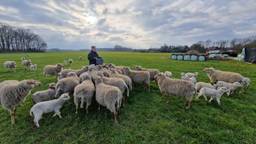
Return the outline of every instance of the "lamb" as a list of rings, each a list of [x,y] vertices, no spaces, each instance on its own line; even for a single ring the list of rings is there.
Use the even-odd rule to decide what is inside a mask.
[[[61,94],[65,93],[69,93],[70,95],[73,94],[74,89],[80,82],[80,80],[75,73],[70,72],[68,75],[68,77],[61,79],[57,82],[56,87],[56,92],[55,97],[59,97]]]
[[[213,89],[215,89],[215,86],[211,85],[213,84],[202,82],[197,82],[195,86],[196,90],[196,92],[199,92],[201,88],[205,87]]]
[[[227,88],[227,95],[229,96],[234,93],[234,92],[240,88],[242,88],[242,86],[239,82],[229,83],[222,81],[218,81],[215,85],[216,88],[224,87]]]
[[[58,118],[62,118],[60,110],[65,102],[69,100],[70,98],[70,96],[66,93],[64,93],[57,99],[41,102],[38,103],[34,105],[33,106],[30,110],[30,116],[34,116],[34,123],[38,128],[40,127],[39,122],[42,117],[43,114],[46,113],[54,112],[54,113],[53,117],[57,115],[60,117]]]
[[[21,64],[25,67],[25,70],[29,70],[30,66],[32,63],[31,59],[24,59],[26,60],[22,60]]]
[[[126,90],[126,98],[130,97],[129,96],[129,89],[124,80],[120,78],[113,77],[107,78],[109,77],[103,77],[103,82],[106,84],[118,87],[121,91],[123,95],[124,94]]]
[[[197,80],[196,78],[198,74],[197,72],[195,73],[183,73],[182,71],[181,75],[181,79],[184,80],[186,80],[192,82],[194,84],[196,84]]]
[[[87,75],[84,74],[83,77],[83,82],[75,87],[74,92],[74,103],[76,106],[76,112],[77,114],[79,103],[80,100],[80,108],[83,108],[84,106],[84,102],[86,102],[86,111],[88,114],[88,107],[91,105],[92,99],[94,95],[95,91],[95,87],[93,83],[89,74],[87,72]]]
[[[168,71],[166,71],[165,70],[164,75],[170,78],[172,78],[172,74],[173,76],[172,72]]]
[[[56,93],[55,86],[57,84],[53,83],[50,83],[47,90],[39,91],[38,91],[33,94],[32,95],[32,99],[34,103],[43,102],[41,101],[46,101],[54,99],[54,97]]]
[[[150,90],[150,73],[147,71],[141,71],[131,70],[130,68],[126,67],[124,68],[123,69],[123,73],[131,78],[134,83],[139,84],[143,84],[145,89],[146,88],[147,88],[149,92]]]
[[[29,70],[34,71],[38,70],[37,69],[37,64],[32,64],[29,66]]]
[[[244,77],[240,74],[238,73],[225,71],[217,70],[213,68],[204,68],[204,70],[202,71],[206,72],[212,84],[217,82],[218,81],[224,81],[230,83],[236,82],[240,82],[242,81]]]
[[[243,78],[240,82],[245,90],[246,89],[249,87],[251,80],[249,78],[245,77],[243,77]]]
[[[150,80],[154,80],[155,75],[159,73],[160,71],[157,69],[149,69],[143,68],[140,66],[135,66],[135,70],[142,71],[148,71],[150,74]]]
[[[63,65],[61,64],[57,64],[55,65],[47,65],[45,66],[43,72],[44,70],[43,74],[46,76],[51,75],[57,76],[60,71],[61,73],[62,68],[63,70]]]
[[[191,107],[191,103],[193,98],[194,93],[195,95],[195,90],[194,86],[191,82],[183,80],[176,79],[172,79],[168,77],[167,77],[162,73],[160,73],[156,75],[155,78],[160,90],[161,94],[164,95],[170,96],[172,95],[176,96],[185,97],[186,103],[185,105],[187,109]]]
[[[5,68],[12,71],[14,70],[15,72],[16,66],[16,62],[14,61],[5,61],[3,64],[4,68]]]
[[[226,92],[227,92],[227,88],[223,87],[221,87],[217,89],[213,89],[205,87],[201,88],[203,89],[200,89],[198,96],[197,95],[196,99],[199,99],[200,96],[204,96],[204,97],[207,102],[207,97],[210,97],[209,102],[210,102],[214,99],[217,101],[218,105],[221,105],[220,100],[222,95]]]
[[[29,95],[32,89],[37,86],[40,85],[40,82],[35,80],[24,80],[20,81],[14,80],[7,80],[0,83],[0,102],[3,108],[9,111],[11,116],[11,123],[14,124],[15,124],[16,111],[17,105],[18,107],[21,103],[21,102],[25,101],[26,96]]]
[[[113,112],[114,120],[117,124],[118,123],[117,119],[117,115],[122,103],[122,93],[119,88],[115,87],[116,86],[111,86],[103,83],[103,79],[101,78],[97,78],[95,79],[96,93],[96,100],[98,103],[100,109],[100,105],[106,107],[112,114]]]

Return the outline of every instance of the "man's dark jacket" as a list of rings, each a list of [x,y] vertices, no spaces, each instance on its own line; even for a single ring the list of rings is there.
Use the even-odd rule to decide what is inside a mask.
[[[90,53],[88,55],[89,64],[92,65],[90,64],[95,64],[96,66],[96,58],[98,58],[99,57],[97,53],[98,52],[90,51]]]

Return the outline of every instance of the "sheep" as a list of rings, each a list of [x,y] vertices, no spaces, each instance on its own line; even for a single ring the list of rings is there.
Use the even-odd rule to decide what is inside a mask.
[[[249,78],[245,77],[243,77],[243,78],[240,82],[245,90],[246,89],[249,87],[251,80]]]
[[[193,77],[188,77],[190,76],[183,74],[185,73],[181,73],[181,79],[184,80],[189,81],[194,84],[196,84],[197,80],[196,77],[192,76]]]
[[[163,95],[172,96],[170,95],[179,96],[185,97],[186,103],[185,105],[187,109],[191,107],[191,103],[193,98],[193,96],[195,93],[195,89],[194,85],[190,82],[183,80],[176,79],[172,79],[168,77],[167,77],[162,73],[160,73],[156,75],[155,78],[160,90],[161,94]]]
[[[142,71],[148,71],[150,74],[150,80],[154,80],[155,75],[159,73],[160,71],[157,69],[151,69],[143,68],[140,66],[135,66],[135,70]]]
[[[124,94],[126,90],[126,98],[126,100],[125,98],[126,101],[129,96],[129,89],[124,80],[120,78],[113,77],[107,78],[109,77],[102,77],[104,83],[110,85],[118,87],[121,91],[123,95]]]
[[[217,70],[213,68],[204,68],[203,71],[206,72],[212,84],[216,83],[218,81],[224,81],[229,83],[238,82],[242,81],[244,77],[240,74],[238,73],[225,71]]]
[[[89,74],[85,75],[83,75],[83,82],[75,87],[74,92],[74,103],[76,106],[76,114],[78,110],[79,101],[80,99],[80,108],[83,108],[84,106],[84,102],[86,102],[86,113],[88,113],[88,107],[91,105],[92,99],[94,95],[95,91],[95,87],[93,83]]]
[[[24,59],[26,60],[22,60],[21,64],[24,66],[25,70],[29,70],[30,66],[32,63],[31,59]]]
[[[4,68],[9,69],[7,70],[15,71],[16,67],[16,62],[14,61],[5,61],[3,64]]]
[[[173,75],[172,72],[168,71],[166,71],[165,70],[164,75],[170,78],[172,78]]]
[[[201,88],[205,87],[213,89],[215,89],[215,86],[211,85],[213,84],[202,82],[197,82],[195,86],[196,90],[196,92],[199,92]]]
[[[223,87],[221,87],[217,89],[213,89],[205,87],[204,87],[201,89],[200,90],[196,98],[197,99],[199,99],[200,96],[204,96],[204,97],[207,102],[207,97],[210,97],[209,102],[210,102],[214,99],[217,101],[218,105],[221,105],[220,100],[222,95],[226,92],[227,92],[227,88]]]
[[[117,124],[118,123],[117,119],[117,115],[122,103],[122,93],[119,88],[118,88],[114,86],[108,85],[103,83],[103,79],[99,77],[95,79],[96,93],[96,100],[99,105],[99,109],[100,109],[100,105],[106,107],[112,114],[113,112],[114,120]]]
[[[83,73],[79,76],[80,80],[80,82],[82,82],[87,79],[88,79],[89,76],[91,79],[91,75],[87,72],[85,72]]]
[[[190,73],[183,73],[182,71],[181,75],[181,79],[183,80],[186,80],[192,82],[194,84],[198,83],[197,82],[197,78],[196,80],[198,73],[197,72],[193,73],[188,72]]]
[[[242,88],[242,86],[239,82],[229,83],[222,81],[218,81],[215,85],[216,88],[224,87],[227,88],[227,95],[229,96],[234,93],[237,89]]]
[[[75,73],[71,72],[68,75],[68,77],[61,79],[57,82],[56,87],[56,92],[55,97],[59,97],[61,94],[65,93],[69,93],[70,95],[73,94],[74,89],[80,82],[80,80]]]
[[[58,73],[61,72],[62,68],[63,70],[63,65],[61,64],[57,64],[55,65],[47,65],[45,66],[43,72],[44,70],[43,74],[46,76],[51,75],[58,76]]]
[[[57,116],[56,115],[60,117],[58,118],[62,118],[60,110],[65,102],[69,100],[70,98],[70,96],[66,93],[64,93],[57,99],[41,102],[38,103],[32,106],[32,108],[30,110],[30,116],[34,116],[34,123],[37,127],[38,128],[40,127],[39,122],[42,117],[43,114],[46,113],[54,112],[54,113],[53,117]]]
[[[55,83],[51,83],[48,85],[48,89],[46,89],[48,90],[38,91],[33,94],[32,95],[32,99],[34,103],[43,102],[41,101],[46,101],[54,99],[55,93],[56,95],[56,91],[55,87],[56,85]]]
[[[146,88],[147,88],[149,92],[150,90],[150,73],[147,71],[141,71],[131,70],[130,68],[126,67],[125,67],[122,69],[124,74],[130,77],[134,83],[139,84],[143,84],[145,89]]]
[[[20,81],[14,80],[7,80],[0,83],[0,102],[3,108],[9,111],[11,116],[11,123],[14,124],[15,124],[16,111],[17,106],[18,106],[24,101],[25,101],[26,96],[29,95],[32,89],[37,86],[40,85],[40,82],[35,80],[24,80]]]
[[[74,72],[79,76],[83,73],[88,71],[88,67],[87,66],[80,69],[76,70],[70,69],[63,69],[58,75],[58,80],[62,79],[63,78],[67,77],[67,74],[70,72]]]
[[[29,70],[34,71],[38,70],[37,69],[37,64],[32,64],[29,66]]]
[[[132,88],[132,82],[131,78],[125,75],[114,72],[114,73],[111,74],[110,77],[114,77],[123,79],[131,92]]]

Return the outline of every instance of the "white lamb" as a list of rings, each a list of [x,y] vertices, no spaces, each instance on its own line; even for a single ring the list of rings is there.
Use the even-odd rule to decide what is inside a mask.
[[[54,113],[53,117],[57,115],[60,117],[58,118],[62,118],[60,110],[65,102],[69,100],[70,98],[70,96],[66,93],[64,94],[63,94],[57,99],[52,100],[48,101],[40,102],[36,104],[31,108],[30,113],[31,116],[34,116],[34,124],[38,127],[40,127],[39,122],[39,120],[43,117],[41,116],[45,113],[55,112]]]
[[[3,64],[4,68],[8,69],[9,70],[14,70],[15,72],[16,66],[16,62],[14,61],[5,61]]]
[[[37,64],[31,64],[29,67],[30,70],[32,71],[36,71],[37,69]]]
[[[196,92],[199,92],[201,88],[206,87],[213,89],[215,89],[215,86],[211,85],[213,84],[202,82],[197,82],[195,86],[196,90]]]
[[[240,88],[242,88],[242,85],[238,82],[230,83],[222,81],[218,81],[215,85],[216,88],[223,87],[227,88],[227,95],[229,96],[234,93],[234,92]]]
[[[213,89],[205,87],[201,89],[200,90],[200,91],[197,97],[195,98],[198,99],[200,98],[198,97],[204,96],[204,97],[207,102],[207,97],[210,97],[209,103],[210,102],[214,99],[217,101],[218,105],[220,105],[220,101],[221,97],[227,90],[227,88],[223,87],[218,88],[220,89]]]

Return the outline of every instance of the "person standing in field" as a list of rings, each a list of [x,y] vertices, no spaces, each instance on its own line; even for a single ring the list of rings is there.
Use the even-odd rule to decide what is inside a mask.
[[[98,54],[95,46],[91,46],[91,50],[88,55],[89,65],[93,64],[97,65],[96,61],[97,59],[98,57],[99,59],[99,55]]]

